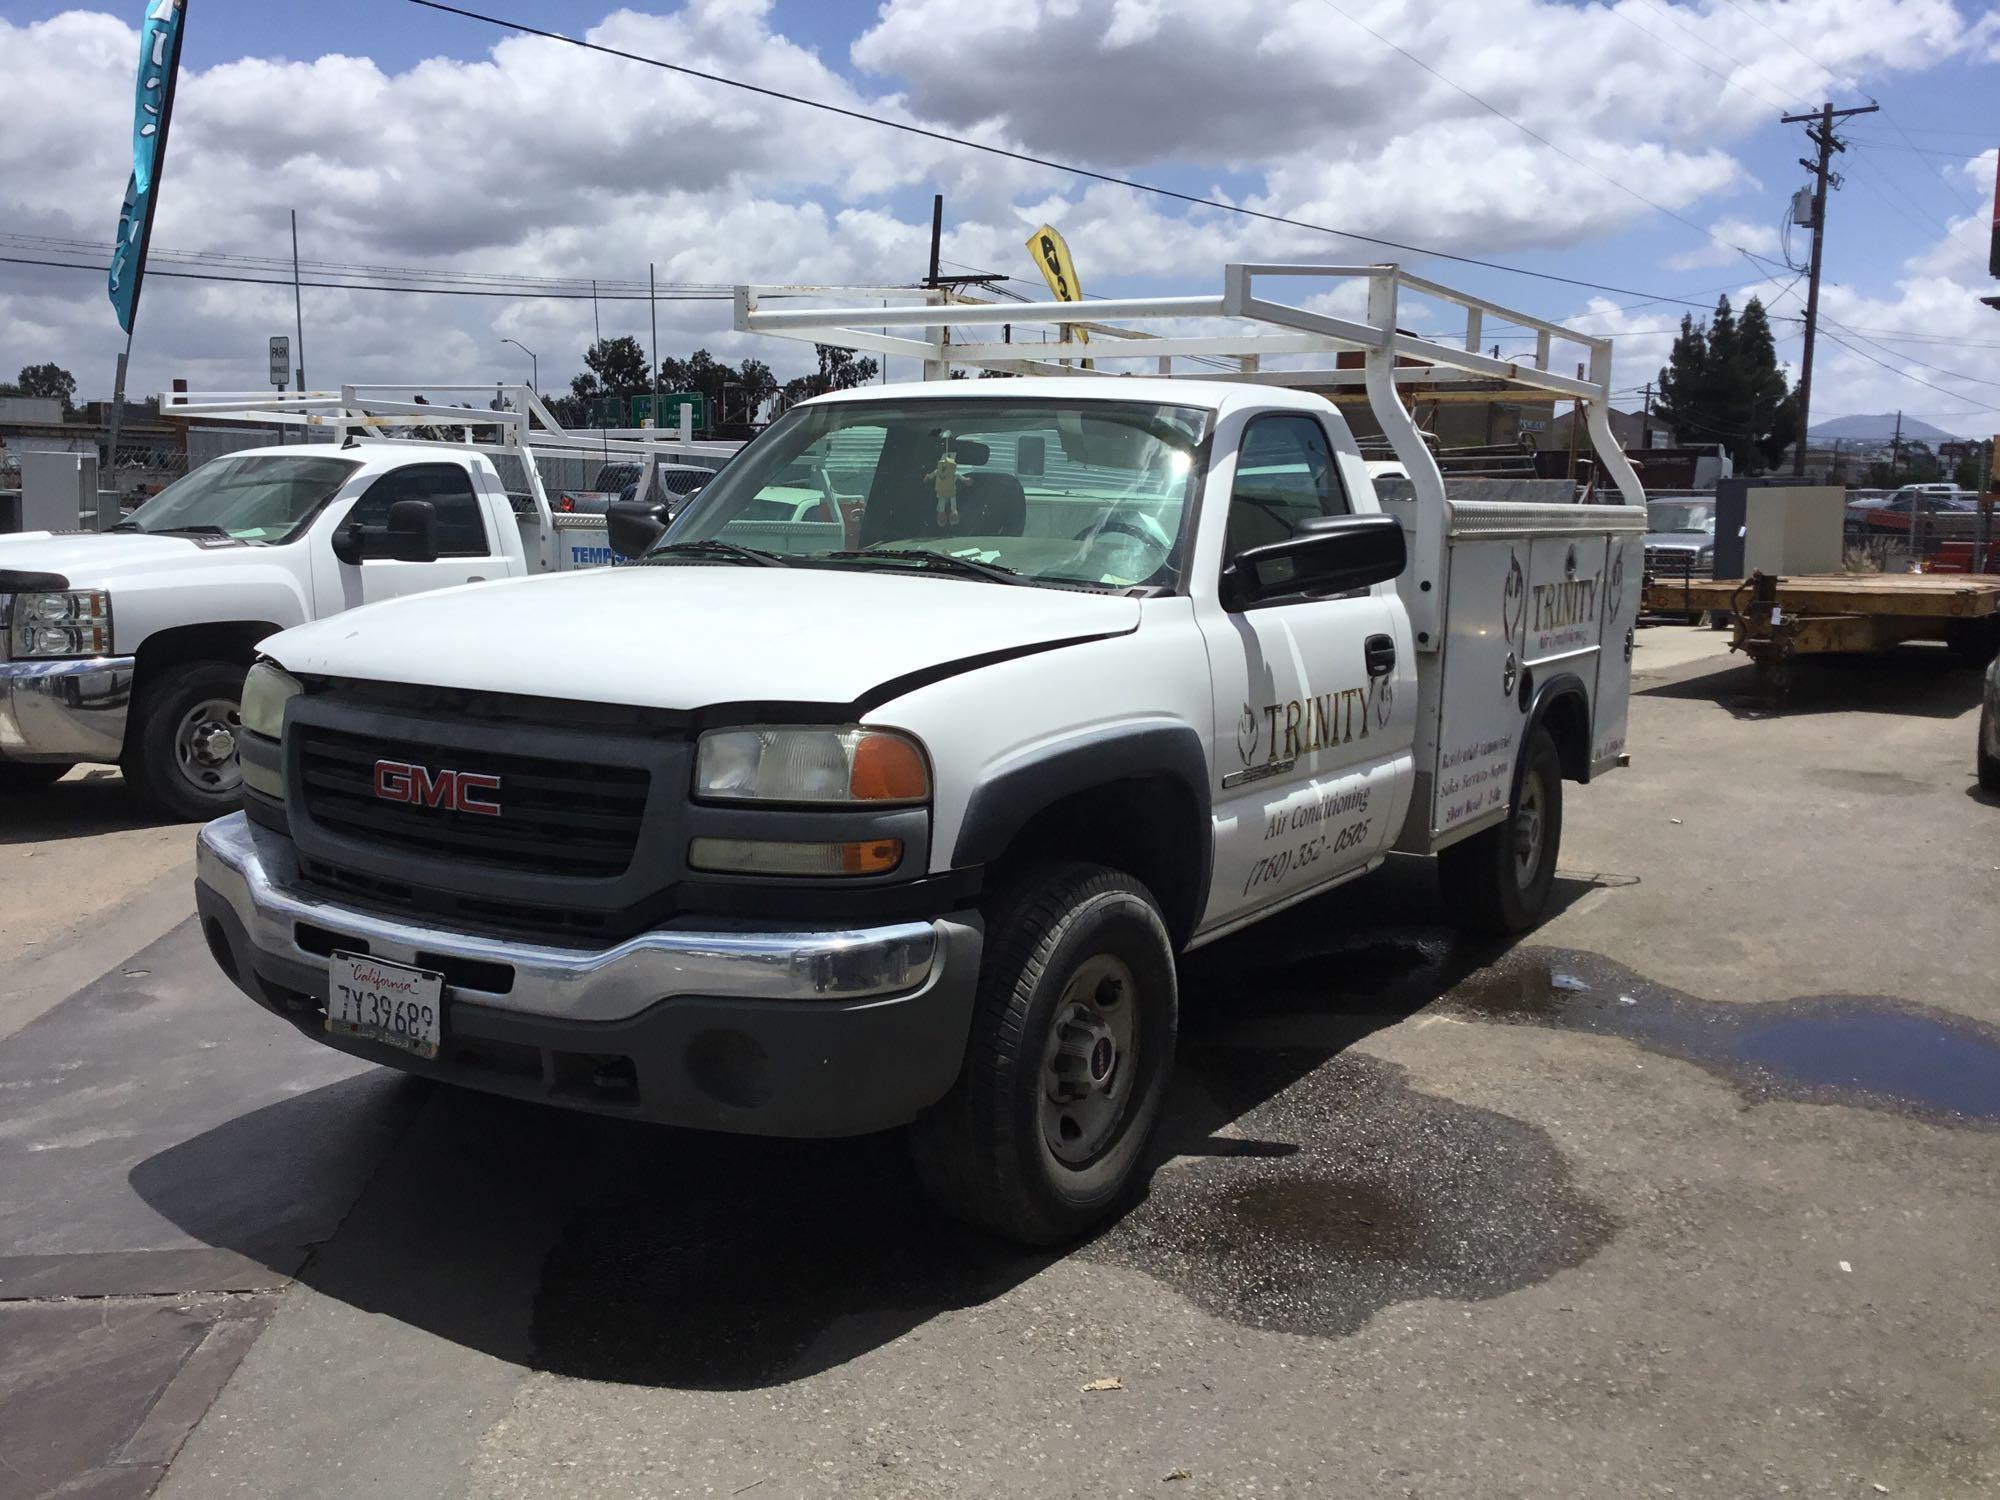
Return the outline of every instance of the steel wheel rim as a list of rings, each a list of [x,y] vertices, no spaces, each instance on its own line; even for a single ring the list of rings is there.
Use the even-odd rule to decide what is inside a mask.
[[[1513,822],[1514,857],[1517,882],[1524,889],[1532,885],[1540,863],[1544,836],[1544,794],[1542,778],[1531,774],[1524,782]]]
[[[1102,1154],[1115,1141],[1129,1111],[1137,1070],[1136,1047],[1140,1031],[1138,986],[1131,969],[1121,958],[1099,953],[1079,963],[1058,999],[1040,1074],[1039,1115],[1044,1141],[1053,1158],[1067,1166],[1081,1168]]]
[[[241,778],[238,743],[241,732],[240,705],[236,700],[215,698],[198,701],[179,719],[172,744],[177,771],[187,784],[203,794],[216,795],[234,791],[240,786]]]

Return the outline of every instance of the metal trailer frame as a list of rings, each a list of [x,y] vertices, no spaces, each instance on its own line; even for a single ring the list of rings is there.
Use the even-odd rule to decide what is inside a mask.
[[[860,288],[738,285],[734,294],[734,328],[920,360],[927,380],[945,380],[955,365],[1013,374],[1111,378],[1107,364],[1147,360],[1149,376],[1300,386],[1359,386],[1413,485],[1418,588],[1406,595],[1420,651],[1438,651],[1447,500],[1441,469],[1406,408],[1400,388],[1479,381],[1499,384],[1491,400],[1526,392],[1575,400],[1583,407],[1592,448],[1626,504],[1643,506],[1645,491],[1608,424],[1612,341],[1416,276],[1391,263],[1368,265],[1231,263],[1225,266],[1221,294],[1095,300],[1085,304],[1056,301],[1005,303],[965,300],[948,288]],[[1367,311],[1361,321],[1258,295],[1259,278],[1366,283]],[[952,343],[952,329],[1045,324],[1090,333],[1089,344]],[[1462,344],[1412,334],[1399,326],[1407,294],[1445,305],[1463,317]],[[1479,352],[1486,318],[1530,331],[1536,339],[1533,361],[1502,360]],[[1122,325],[1227,319],[1239,326],[1221,333],[1154,332]],[[1551,366],[1552,351],[1559,342],[1587,350],[1587,375],[1567,376]],[[827,300],[860,293],[879,303],[766,309],[765,301]],[[1236,370],[1175,369],[1176,359],[1233,359]],[[1312,361],[1314,356],[1361,353],[1359,369]],[[1305,360],[1298,368],[1266,368],[1266,357]]]
[[[425,427],[456,428],[464,434],[463,446],[479,452],[511,455],[521,462],[545,535],[583,521],[601,529],[605,518],[570,516],[554,511],[534,458],[537,451],[548,456],[670,462],[687,454],[726,460],[741,444],[693,441],[685,406],[678,437],[653,428],[577,431],[564,428],[532,388],[524,385],[343,384],[337,391],[273,394],[269,392],[164,392],[158,398],[162,417],[232,420],[330,431],[335,446],[350,440],[395,441],[385,436],[389,429]],[[400,399],[415,390],[450,395],[496,393],[512,404],[510,410],[442,406]],[[473,429],[499,427],[503,440],[498,444],[472,441]]]
[[[1732,628],[1731,650],[1743,652],[1755,665],[1760,694],[1776,702],[1790,690],[1796,657],[1817,654],[1863,654],[1880,652],[1907,641],[1928,640],[1946,642],[1967,665],[1983,666],[2000,646],[2000,579],[1970,573],[1863,574],[1779,576],[1756,572],[1746,579],[1655,582],[1644,591],[1646,608],[1670,605],[1692,612],[1701,609],[1727,618]]]

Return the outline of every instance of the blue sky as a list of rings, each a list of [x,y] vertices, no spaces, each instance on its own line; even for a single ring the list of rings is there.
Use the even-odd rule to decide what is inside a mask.
[[[478,1],[471,7],[1204,195],[1568,277],[1708,303],[1773,274],[1717,244],[1724,239],[1771,258],[1805,138],[1775,118],[1787,105],[1880,101],[1885,112],[1855,122],[1830,220],[1826,300],[1854,347],[1823,347],[1816,415],[1902,406],[1955,431],[1982,432],[1999,422],[2000,316],[1984,309],[1983,224],[1991,206],[2000,29],[1990,7],[1939,0],[1621,0],[1615,10],[1541,0],[1015,0],[892,0],[882,4],[693,0],[686,6]],[[906,279],[920,273],[931,191],[947,192],[957,257],[1031,276],[1021,237],[1044,216],[1066,228],[1092,292],[1209,288],[1224,258],[1304,256],[1337,260],[1411,257],[1128,195],[545,43],[532,50],[479,23],[394,0],[191,0],[182,109],[156,243],[174,249],[271,255],[284,208],[301,207],[309,259],[642,280],[648,258],[688,280]],[[134,24],[143,7],[0,0],[0,86],[62,88],[62,109],[0,143],[0,223],[36,234],[106,241],[116,220],[126,79],[109,26]],[[544,382],[573,369],[588,331],[574,306],[506,306],[326,293],[308,311],[327,357],[375,379],[391,367],[484,379],[500,335],[544,341]],[[271,295],[152,282],[137,363],[150,376],[253,379]],[[1620,338],[1618,384],[1635,387],[1655,371],[1682,308],[1432,260],[1426,273]],[[103,364],[108,311],[97,288],[44,269],[0,265],[0,366],[38,340],[89,371]],[[449,139],[472,155],[521,162],[523,182],[479,197],[441,160],[429,188],[412,189],[408,147]],[[662,341],[787,358],[729,333],[725,308],[683,304]],[[1761,283],[1792,357],[1803,288]],[[361,75],[330,63],[337,54],[373,65]]]

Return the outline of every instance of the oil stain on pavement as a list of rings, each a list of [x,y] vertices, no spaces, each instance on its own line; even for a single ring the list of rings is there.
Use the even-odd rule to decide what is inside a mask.
[[[1709,1001],[1654,983],[1599,955],[1565,950],[1522,949],[1456,984],[1443,998],[1441,1006],[1464,1017],[1506,1023],[1543,1025],[1624,1039],[1703,1068],[1735,1084],[1748,1100],[1830,1103],[1902,1113],[1950,1124],[2000,1123],[2000,1029],[1891,997],[1815,996],[1764,1005]]]

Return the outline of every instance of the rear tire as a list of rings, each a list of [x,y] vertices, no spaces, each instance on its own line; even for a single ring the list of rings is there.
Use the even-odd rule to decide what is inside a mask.
[[[911,1127],[912,1155],[924,1188],[945,1213],[1033,1247],[1056,1245],[1089,1230],[1114,1212],[1131,1185],[1162,1106],[1175,1048],[1177,992],[1173,945],[1157,906],[1145,888],[1122,872],[1085,864],[1054,864],[1026,870],[991,903],[974,1017],[961,1074],[951,1093]]]
[[[1458,923],[1472,932],[1504,937],[1528,930],[1542,919],[1555,878],[1562,825],[1562,783],[1560,755],[1548,730],[1538,726],[1528,739],[1517,767],[1507,819],[1443,850],[1438,857],[1440,882]]]
[[[0,794],[28,791],[48,786],[59,780],[73,768],[72,763],[0,762]]]
[[[240,703],[247,667],[208,659],[181,663],[163,669],[140,692],[122,766],[126,779],[150,809],[180,821],[207,821],[241,807],[241,779],[235,744],[240,734]]]

